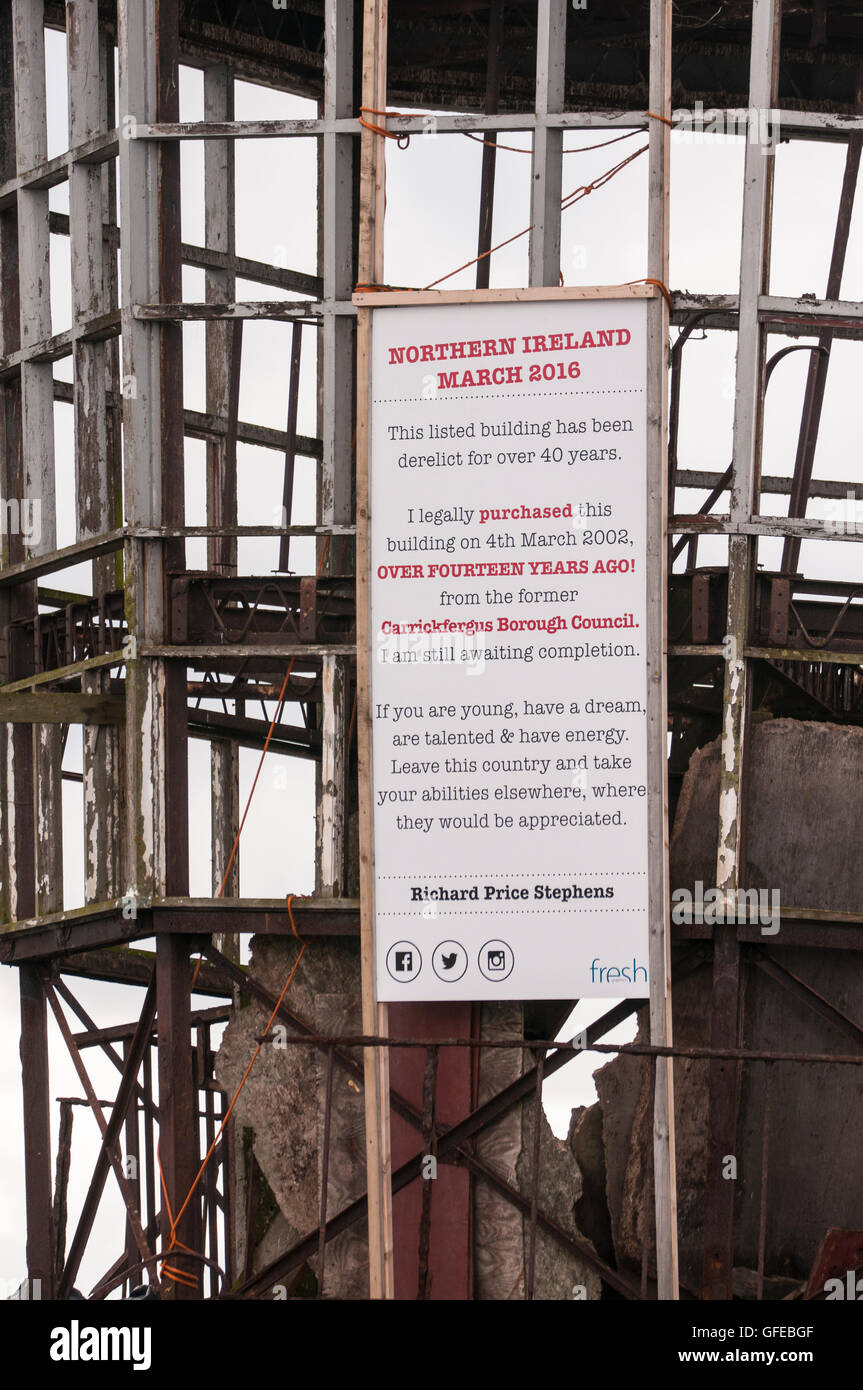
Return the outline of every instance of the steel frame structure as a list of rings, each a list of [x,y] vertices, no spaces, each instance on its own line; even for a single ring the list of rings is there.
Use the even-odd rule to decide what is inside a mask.
[[[213,1079],[211,1028],[226,1018],[237,987],[275,1004],[238,964],[237,935],[360,936],[360,905],[349,875],[349,819],[356,805],[354,544],[357,285],[384,282],[385,139],[360,121],[360,105],[380,112],[387,103],[387,0],[341,0],[325,0],[318,120],[235,121],[234,78],[261,77],[263,60],[218,44],[178,0],[117,0],[116,16],[93,0],[66,0],[70,150],[48,159],[44,32],[59,16],[46,0],[4,0],[0,7],[0,487],[5,499],[40,499],[42,534],[29,546],[5,512],[0,575],[0,959],[20,970],[29,1280],[49,1296],[69,1296],[109,1171],[118,1179],[128,1215],[124,1250],[99,1282],[97,1297],[157,1269],[156,1237],[164,1242],[225,1106]],[[784,136],[842,142],[848,150],[832,263],[823,300],[771,295],[769,277],[774,149],[747,142],[739,294],[655,300],[651,413],[663,422],[668,321],[681,330],[670,357],[668,505],[669,635],[659,609],[651,617],[661,718],[666,651],[672,780],[685,766],[684,722],[699,698],[710,728],[723,736],[717,887],[730,894],[744,886],[745,802],[753,688],[769,673],[794,707],[859,723],[863,645],[855,585],[815,584],[797,573],[801,540],[859,540],[853,531],[806,516],[809,497],[844,497],[847,484],[811,480],[831,342],[863,337],[863,304],[840,298],[863,132],[863,115],[779,105],[781,0],[752,0],[748,107],[777,113]],[[185,1247],[173,1297],[266,1296],[352,1221],[370,1218],[373,1296],[394,1295],[390,1197],[413,1183],[415,1205],[395,1207],[395,1251],[418,1251],[417,1294],[427,1298],[435,1270],[429,1230],[443,1203],[459,1210],[462,1296],[470,1296],[470,1175],[495,1183],[526,1216],[531,1236],[525,1294],[531,1297],[537,1228],[570,1245],[622,1297],[675,1297],[673,1144],[660,1123],[655,1144],[659,1285],[612,1270],[542,1211],[537,1187],[522,1195],[475,1157],[470,1140],[572,1058],[574,1050],[521,1037],[508,1044],[535,1050],[536,1062],[513,1087],[477,1106],[478,1011],[466,1005],[443,1017],[417,1006],[364,1015],[370,1199],[329,1217],[324,1173],[320,1229],[262,1270],[253,1271],[254,1179],[236,1183],[237,1150],[230,1127],[176,1232]],[[440,114],[438,134],[485,133],[477,251],[490,250],[497,134],[525,131],[532,140],[529,284],[559,283],[564,131],[644,129],[649,141],[648,278],[667,286],[672,13],[668,0],[649,3],[649,109],[566,109],[567,0],[539,0],[532,109],[500,109],[506,6],[493,0],[486,11],[485,110]],[[744,1053],[737,1030],[743,964],[749,960],[860,1045],[861,1027],[782,966],[780,943],[766,953],[755,925],[702,926],[678,926],[674,976],[712,968],[710,1134],[702,1298],[729,1299],[734,1255],[732,1186],[720,1180],[720,1156],[734,1151],[741,1067],[816,1060]],[[240,814],[238,748],[264,746],[317,761],[316,895],[297,903],[241,898],[234,840]],[[236,139],[317,140],[319,153],[319,272],[313,276],[237,256],[233,214]],[[733,463],[725,475],[680,467],[677,444],[684,343],[698,324],[737,335]],[[57,1021],[102,1134],[102,1151],[68,1251],[63,1240],[73,1098],[62,1098],[56,1188],[50,1142],[48,1011]],[[768,334],[814,338],[793,478],[760,476]],[[284,432],[238,419],[244,321],[279,320],[291,332]],[[60,814],[66,729],[84,725],[85,907],[64,911]],[[211,745],[213,897],[189,897],[187,738],[205,738]],[[285,454],[284,526],[239,526],[237,519],[237,445],[245,441]],[[781,944],[863,949],[863,916],[784,907]],[[124,1029],[98,1029],[66,982],[75,975],[144,987],[138,1020]],[[55,404],[73,407],[77,504],[75,543],[57,548]],[[179,143],[202,140],[205,154],[205,246],[181,241]],[[651,1056],[658,1117],[669,1112],[672,1075],[671,990],[651,1001]],[[206,324],[206,411],[187,410],[182,393],[182,323]],[[52,234],[70,238],[73,324],[54,333],[47,288]],[[207,526],[185,525],[184,437],[207,441]],[[303,341],[318,335],[319,425],[315,438],[297,434],[297,408]],[[292,525],[293,465],[301,454],[318,464],[318,522]],[[239,575],[236,542],[243,536],[279,537],[279,577]],[[179,63],[203,67],[205,122],[179,122]],[[97,1046],[121,1074],[109,1119],[93,1089],[82,1055]],[[278,1014],[335,1065],[354,1067],[341,1038],[318,1036],[287,999]],[[317,537],[319,575],[289,575],[291,537]],[[667,900],[666,827],[653,822],[654,902]],[[727,570],[696,569],[699,536],[728,537]],[[422,1141],[408,1156],[387,1167],[389,1116]],[[422,1151],[451,1161],[452,1181],[435,1192],[419,1177]],[[294,294],[295,300],[236,302],[238,277]],[[92,593],[67,594],[53,577],[82,562],[92,564]],[[780,537],[786,546],[778,574],[758,574],[758,540]],[[267,718],[290,663],[286,699],[300,708],[302,725]],[[205,303],[183,302],[182,266],[204,269]],[[676,511],[676,489],[700,487],[709,497],[697,516]],[[207,538],[207,573],[186,571],[185,540]],[[381,119],[393,135],[420,134],[424,117],[405,113]],[[593,1044],[636,1008],[624,1003],[588,1030]],[[204,955],[194,989],[224,1002],[192,1009],[190,955]],[[654,922],[654,969],[666,970],[667,919]],[[790,493],[789,517],[761,515],[761,497]],[[68,183],[69,217],[50,211],[49,188]],[[441,1096],[463,1108],[459,1124],[440,1123]],[[72,358],[73,384],[54,379],[53,363]],[[404,1064],[414,1048],[426,1049],[425,1073]],[[128,1177],[122,1153],[141,1158],[139,1177]],[[671,559],[687,547],[687,570],[671,574]],[[655,466],[665,467],[665,441],[657,432]],[[564,1020],[548,1010],[539,1037]],[[209,696],[222,700],[222,713],[199,708]],[[84,1028],[73,1034],[62,999]],[[154,936],[153,954],[132,946]]]

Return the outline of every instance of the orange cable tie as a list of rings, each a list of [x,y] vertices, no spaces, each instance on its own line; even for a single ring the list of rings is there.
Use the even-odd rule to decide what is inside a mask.
[[[629,285],[645,284],[655,286],[660,290],[668,305],[670,312],[673,312],[674,305],[671,293],[664,283],[660,279],[651,277],[642,277],[625,283]]]
[[[400,149],[406,149],[410,142],[411,134],[407,132],[398,133],[390,131],[385,127],[365,120],[361,113],[358,118],[359,124],[370,131],[385,138],[395,140]],[[391,112],[365,106],[359,106],[360,113],[366,112],[370,114],[385,117],[399,117],[408,113]]]

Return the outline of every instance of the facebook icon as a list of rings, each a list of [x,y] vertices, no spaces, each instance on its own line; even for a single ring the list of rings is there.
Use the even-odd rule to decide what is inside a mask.
[[[402,940],[391,945],[386,955],[386,965],[387,971],[391,978],[402,984],[414,980],[420,972],[422,965],[421,953],[413,942]]]

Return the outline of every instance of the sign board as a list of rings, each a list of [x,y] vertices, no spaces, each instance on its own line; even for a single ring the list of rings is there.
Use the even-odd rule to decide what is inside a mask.
[[[646,573],[646,298],[589,299],[556,297],[374,307],[371,314],[369,486],[369,643],[376,979],[380,1001],[648,996]]]

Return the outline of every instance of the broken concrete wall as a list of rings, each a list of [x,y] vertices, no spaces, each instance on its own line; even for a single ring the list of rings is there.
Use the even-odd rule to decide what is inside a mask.
[[[857,829],[863,820],[863,728],[781,719],[754,723],[751,733],[746,828],[746,886],[780,890],[782,906],[859,913],[863,896],[863,876],[859,855]],[[669,849],[672,888],[715,883],[717,855],[720,754],[719,739],[695,751],[683,781]]]
[[[280,1213],[265,1232],[259,1230],[253,1268],[258,1269],[319,1226],[326,1060],[322,1050],[308,1046],[278,1045],[280,1037],[264,1045],[236,1105],[236,1124],[253,1132],[253,1151]],[[359,990],[359,942],[330,942],[307,949],[289,989],[288,1007],[320,1034],[348,1035],[362,1032]],[[365,1190],[364,1119],[362,1088],[349,1072],[334,1066],[327,1211],[332,1218]],[[368,1297],[368,1264],[365,1228],[357,1226],[327,1243],[322,1296],[333,1298]],[[270,1010],[253,1000],[234,1012],[216,1059],[216,1078],[227,1093],[232,1096],[263,1032]],[[250,973],[277,999],[296,961],[300,945],[290,940],[260,936],[253,938]],[[308,1261],[317,1278],[317,1257]]]
[[[780,890],[782,906],[859,912],[863,896],[863,867],[857,842],[863,811],[863,729],[778,719],[757,724],[752,729],[747,817],[747,885]],[[863,1171],[858,1158],[863,1112],[863,1075],[853,1067],[785,1063],[775,1065],[767,1181],[767,1274],[803,1279],[828,1228],[863,1226]],[[648,1065],[637,1058],[621,1057],[597,1071],[609,1211],[617,1262],[635,1272],[640,1264],[650,1136]],[[708,1062],[682,1059],[675,1062],[675,1102],[681,1277],[692,1290],[700,1288],[708,1115]],[[854,1046],[846,1034],[762,972],[750,957],[742,973],[742,1046],[755,1050],[832,1054],[849,1052]],[[671,846],[671,888],[715,882],[720,753],[718,740],[695,753],[681,789]],[[753,1269],[757,1262],[765,1083],[763,1062],[742,1066],[735,1193],[736,1264]],[[863,953],[838,949],[783,948],[781,931],[765,935],[762,950],[863,1027]],[[673,1038],[679,1046],[709,1045],[711,970],[709,965],[674,983]]]
[[[530,1218],[489,1182],[477,1176],[474,1186],[475,1253],[475,1297],[485,1300],[524,1300],[530,1245]],[[531,1098],[479,1133],[475,1142],[476,1156],[526,1196],[532,1194],[536,1101]],[[539,1181],[538,1206],[563,1230],[584,1240],[576,1219],[576,1206],[582,1195],[582,1177],[572,1147],[555,1137],[542,1110],[540,1116]],[[537,1300],[600,1298],[600,1281],[588,1266],[541,1226],[536,1234],[534,1296]],[[532,1066],[532,1056],[521,1049],[492,1049],[480,1054],[479,1105],[517,1080],[525,1071],[525,1058]],[[482,1005],[481,1032],[489,1040],[523,1036],[523,1006],[515,1001]]]

